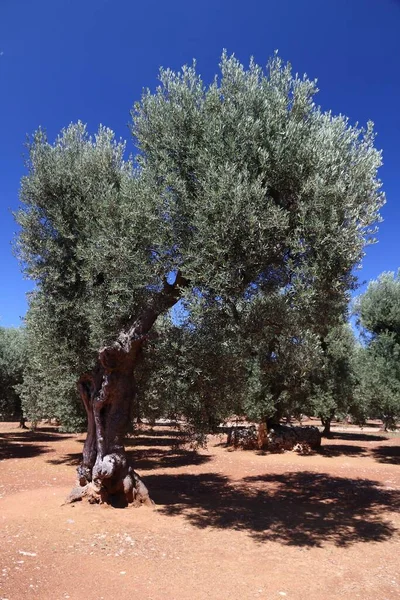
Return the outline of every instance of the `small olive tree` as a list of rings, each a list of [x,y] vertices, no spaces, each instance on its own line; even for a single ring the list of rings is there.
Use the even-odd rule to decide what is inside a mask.
[[[364,413],[371,417],[378,417],[382,419],[386,429],[394,428],[400,416],[400,273],[389,272],[381,274],[377,280],[371,281],[366,292],[358,298],[356,307],[358,311],[360,324],[363,329],[365,344],[358,353],[359,388],[358,393],[364,405]]]
[[[21,404],[20,391],[20,384],[22,383],[23,373],[26,357],[26,331],[22,328],[11,328],[0,327],[0,419],[11,419],[20,421],[21,426],[24,426],[24,421]]]
[[[321,345],[322,353],[320,365],[311,378],[310,395],[310,412],[319,416],[324,427],[323,434],[329,436],[332,419],[336,416],[346,416],[350,413],[358,417],[359,411],[356,390],[357,381],[356,366],[357,344],[353,331],[348,323],[338,323],[327,335],[322,341]]]

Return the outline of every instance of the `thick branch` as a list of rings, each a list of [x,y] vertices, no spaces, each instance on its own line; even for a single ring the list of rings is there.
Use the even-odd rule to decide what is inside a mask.
[[[120,333],[116,342],[110,347],[105,348],[100,352],[99,357],[101,364],[107,369],[113,369],[114,360],[112,355],[116,352],[115,360],[119,364],[118,353],[121,351],[125,353],[129,353],[133,350],[134,355],[154,324],[159,315],[164,313],[177,303],[181,296],[182,291],[189,283],[187,279],[183,277],[180,271],[178,270],[174,283],[170,285],[165,278],[162,290],[154,295],[147,306],[133,323],[124,331]]]

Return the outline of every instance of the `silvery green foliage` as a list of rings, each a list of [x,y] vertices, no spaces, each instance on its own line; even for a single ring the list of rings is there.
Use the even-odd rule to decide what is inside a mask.
[[[266,73],[252,61],[247,71],[234,57],[222,56],[219,76],[207,87],[192,65],[177,73],[161,69],[160,84],[155,93],[146,92],[132,111],[132,133],[139,148],[134,160],[125,160],[125,143],[115,141],[112,132],[102,126],[92,139],[81,122],[68,126],[52,145],[40,129],[29,145],[28,173],[22,182],[21,195],[22,207],[16,218],[22,229],[17,246],[26,274],[37,282],[28,318],[28,328],[34,329],[43,380],[70,381],[92,366],[98,349],[110,340],[143,309],[168,275],[179,269],[191,284],[182,292],[187,318],[178,336],[186,336],[182,343],[193,363],[186,362],[185,370],[194,371],[198,360],[207,361],[207,348],[214,348],[210,355],[234,355],[239,373],[249,373],[257,359],[262,372],[276,349],[292,370],[290,356],[306,356],[306,347],[318,352],[316,339],[341,314],[354,280],[351,269],[360,261],[365,244],[371,242],[384,198],[376,175],[382,159],[375,147],[371,123],[365,130],[351,126],[345,117],[322,112],[315,104],[316,82],[294,76],[277,55],[270,61]],[[277,340],[276,330],[284,316],[290,315],[288,325]],[[201,413],[203,392],[196,392]],[[254,343],[245,332],[248,326],[253,333]],[[188,413],[197,404],[191,397]],[[256,357],[248,350],[254,344]]]
[[[55,338],[55,324],[53,320],[53,313],[43,294],[33,293],[30,298],[30,306],[26,319],[26,363],[24,367],[23,383],[19,388],[24,415],[33,425],[44,419],[56,419],[65,431],[80,431],[85,429],[85,417],[83,408],[76,392],[76,353],[69,339],[63,336]]]
[[[389,332],[393,333],[400,340],[400,269],[396,274],[393,272],[384,272],[377,279],[370,282],[366,292],[357,298],[355,304],[355,310],[358,315],[361,327],[375,339],[382,333]]]
[[[359,351],[357,364],[360,383],[358,393],[364,404],[364,411],[368,416],[382,418],[387,428],[393,427],[400,416],[400,273],[387,272],[382,274],[376,281],[371,281],[366,292],[357,299],[356,308],[365,338],[365,346]]]
[[[152,258],[151,245],[158,237],[151,197],[147,197],[130,161],[124,161],[125,144],[115,142],[111,131],[101,126],[95,138],[91,138],[82,124],[78,123],[64,130],[52,146],[40,130],[34,137],[29,149],[29,175],[22,180],[21,197],[23,207],[17,214],[17,219],[22,228],[18,243],[19,254],[28,276],[38,283],[38,291],[46,300],[40,304],[49,312],[49,318],[57,329],[56,338],[62,338],[76,355],[74,368],[78,370],[87,367],[98,349],[146,298],[149,286],[157,284],[161,269]]]
[[[163,211],[169,230],[170,240],[162,254],[173,268],[183,268],[205,295],[239,298],[256,287],[302,286],[312,302],[324,309],[347,291],[352,282],[351,269],[361,258],[365,243],[371,241],[383,197],[376,174],[382,158],[373,145],[372,123],[364,130],[350,126],[347,118],[322,112],[314,103],[315,82],[292,76],[290,68],[277,57],[270,60],[267,75],[253,61],[247,71],[234,57],[222,56],[221,75],[208,87],[204,85],[194,66],[184,68],[180,74],[162,70],[160,76],[161,84],[154,95],[148,91],[133,110],[133,131],[141,152],[140,164],[163,202]],[[192,295],[192,302],[199,298]]]
[[[76,379],[84,371],[91,368],[98,350],[146,300],[152,286],[156,286],[160,278],[160,267],[153,257],[151,245],[157,238],[152,199],[147,197],[130,161],[124,161],[125,144],[115,142],[112,132],[102,127],[94,138],[90,138],[83,124],[79,123],[64,130],[52,146],[42,131],[36,133],[29,147],[28,175],[22,181],[21,195],[22,207],[16,217],[22,229],[18,242],[18,251],[27,275],[37,282],[37,289],[31,296],[27,322],[32,351],[29,357],[25,379],[24,408],[33,420],[52,416],[60,418],[68,427],[80,427],[82,416],[76,392]]]

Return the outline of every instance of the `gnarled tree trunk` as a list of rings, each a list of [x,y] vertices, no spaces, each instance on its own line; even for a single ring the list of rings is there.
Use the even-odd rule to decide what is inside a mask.
[[[174,284],[170,284],[165,281],[162,291],[153,296],[148,306],[136,320],[125,330],[121,332],[116,342],[100,350],[97,363],[93,371],[83,374],[78,381],[78,389],[86,410],[88,422],[86,439],[83,451],[83,459],[77,470],[79,481],[65,502],[72,502],[87,496],[90,502],[108,503],[117,506],[153,504],[147,489],[127,459],[124,446],[124,439],[130,424],[131,407],[136,391],[134,372],[139,350],[147,335],[159,315],[173,306],[179,298],[181,288],[188,284],[178,271]]]
[[[331,433],[331,424],[332,420],[334,417],[334,411],[332,411],[329,416],[326,417],[320,416],[322,426],[324,427],[322,434],[323,437],[330,437]]]

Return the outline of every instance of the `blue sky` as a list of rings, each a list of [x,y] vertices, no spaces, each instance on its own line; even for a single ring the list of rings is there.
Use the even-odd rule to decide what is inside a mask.
[[[204,79],[210,80],[216,71],[223,47],[247,64],[251,55],[263,65],[276,48],[283,58],[292,62],[294,70],[318,79],[320,91],[317,99],[323,108],[348,115],[352,122],[365,123],[369,118],[375,122],[378,134],[377,145],[384,151],[384,166],[380,173],[388,199],[384,209],[378,244],[369,248],[359,278],[369,280],[385,270],[395,270],[399,267],[400,205],[398,200],[400,156],[400,0],[245,0],[204,0],[197,2],[181,0],[135,2],[128,0],[0,0],[0,326],[18,325],[26,310],[25,292],[31,288],[31,283],[23,280],[9,244],[16,229],[10,210],[17,208],[19,181],[24,172],[23,156],[26,134],[31,133],[40,125],[45,127],[51,139],[70,122],[82,119],[93,132],[100,123],[109,126],[121,137],[128,137],[129,110],[140,97],[143,87],[154,88],[160,65],[177,69],[196,58]]]

